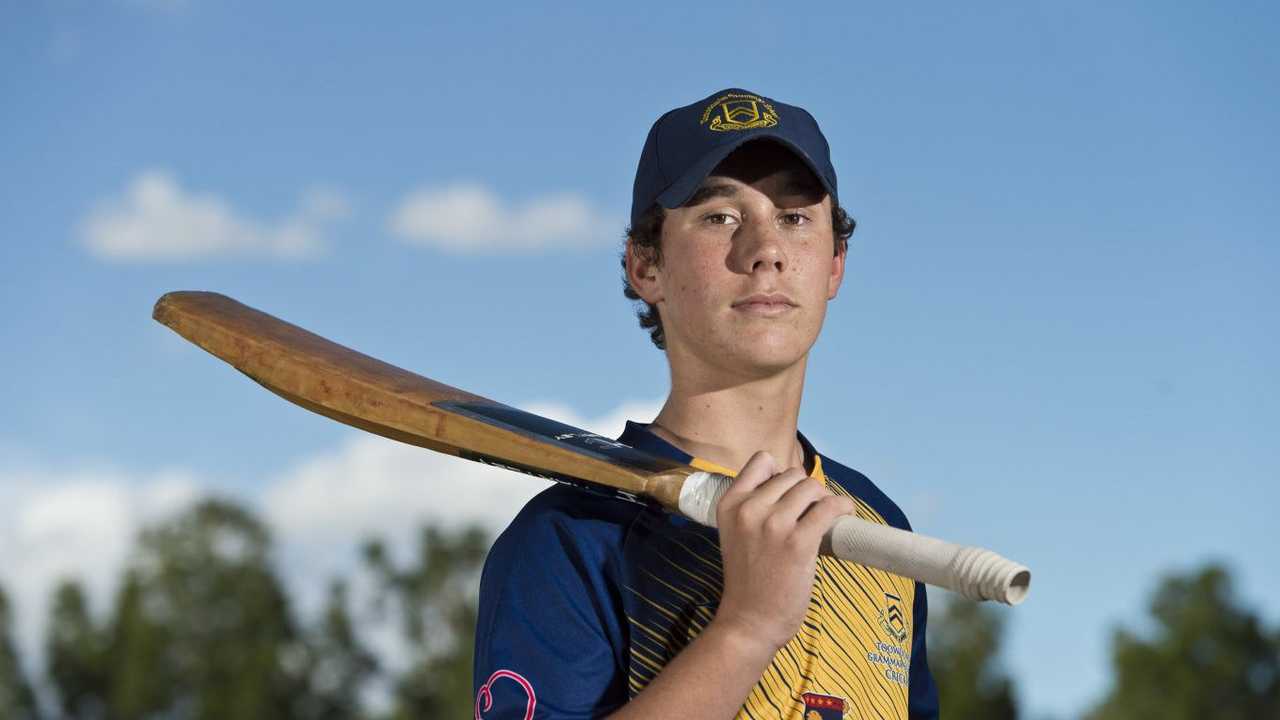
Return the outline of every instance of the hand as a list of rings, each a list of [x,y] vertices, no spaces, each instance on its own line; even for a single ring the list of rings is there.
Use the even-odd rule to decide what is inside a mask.
[[[852,499],[834,494],[798,467],[779,471],[773,458],[768,452],[757,452],[745,465],[723,496],[717,508],[724,572],[724,590],[714,622],[746,641],[763,645],[771,656],[796,634],[805,616],[815,575],[820,541],[837,517],[854,512]]]

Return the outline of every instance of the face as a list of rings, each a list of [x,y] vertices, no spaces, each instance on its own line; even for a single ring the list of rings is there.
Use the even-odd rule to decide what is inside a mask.
[[[685,206],[667,211],[662,230],[662,263],[631,262],[631,283],[644,299],[660,308],[670,361],[695,360],[701,366],[734,377],[762,377],[794,366],[806,357],[821,328],[828,301],[835,297],[844,273],[844,253],[835,256],[830,199],[807,168],[792,152],[768,142],[745,146],[716,168]]]

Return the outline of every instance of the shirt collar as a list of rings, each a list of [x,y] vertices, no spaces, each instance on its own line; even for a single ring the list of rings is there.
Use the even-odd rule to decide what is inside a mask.
[[[685,464],[691,464],[701,469],[734,476],[738,469],[724,468],[714,463],[692,456],[668,442],[651,431],[648,424],[639,423],[628,420],[622,434],[618,437],[618,441],[642,451],[655,455],[672,459]],[[826,481],[821,465],[821,458],[812,445],[802,433],[797,432],[797,437],[802,447],[807,463],[812,457],[813,469],[809,476]]]

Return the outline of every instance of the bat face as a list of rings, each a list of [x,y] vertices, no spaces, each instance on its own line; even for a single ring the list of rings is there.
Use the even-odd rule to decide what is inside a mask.
[[[668,459],[652,456],[613,440],[454,388],[364,355],[222,295],[204,292],[175,292],[164,295],[156,304],[155,319],[294,404],[357,428],[414,445],[637,502],[655,500],[671,509],[677,507],[680,483],[695,469]]]

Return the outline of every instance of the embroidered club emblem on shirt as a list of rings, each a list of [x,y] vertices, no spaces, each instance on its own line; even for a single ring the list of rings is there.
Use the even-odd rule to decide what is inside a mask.
[[[881,628],[892,639],[899,644],[903,643],[908,635],[908,629],[904,611],[902,607],[901,598],[891,593],[885,592],[885,603],[879,614],[879,620]]]
[[[483,720],[484,714],[491,710],[494,702],[493,687],[498,680],[505,679],[512,681],[519,686],[519,692],[524,695],[525,713],[522,720],[532,720],[537,703],[535,694],[531,683],[520,674],[506,669],[502,669],[494,672],[480,688],[475,699],[474,720]]]
[[[757,95],[738,93],[727,93],[717,98],[705,108],[700,122],[713,131],[733,131],[754,129],[776,126],[779,121],[777,113],[771,104]]]
[[[838,697],[805,692],[802,697],[805,704],[804,720],[844,720],[845,699]]]

